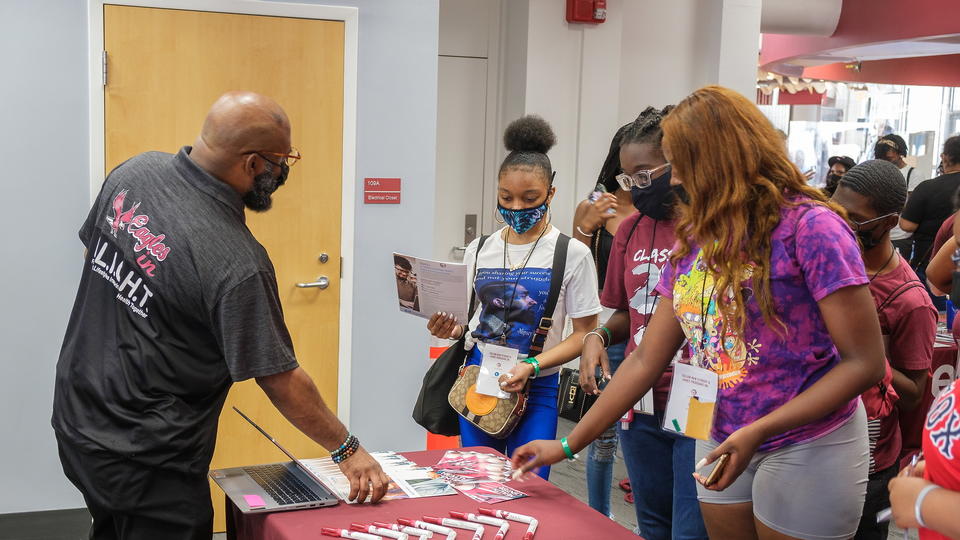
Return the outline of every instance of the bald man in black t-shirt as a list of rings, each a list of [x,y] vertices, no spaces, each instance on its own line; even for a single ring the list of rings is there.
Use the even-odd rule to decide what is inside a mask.
[[[266,252],[245,225],[244,207],[260,212],[271,208],[271,194],[285,182],[290,166],[300,157],[290,145],[290,124],[283,110],[272,99],[252,93],[230,92],[213,104],[194,147],[185,147],[173,155],[153,151],[130,158],[110,173],[79,234],[87,250],[79,289],[58,362],[52,419],[66,476],[81,490],[93,518],[91,538],[170,539],[209,539],[213,525],[207,474],[215,443],[218,417],[232,383],[254,378],[281,413],[299,429],[329,451],[354,438],[324,403],[311,378],[298,365],[284,321],[273,266]],[[376,462],[362,447],[339,465],[351,482],[351,498],[380,500],[389,482]]]

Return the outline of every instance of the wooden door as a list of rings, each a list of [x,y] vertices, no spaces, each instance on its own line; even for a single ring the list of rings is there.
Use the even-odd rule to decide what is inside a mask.
[[[129,157],[150,149],[173,153],[196,139],[209,106],[226,90],[252,90],[275,98],[285,109],[291,121],[293,144],[304,157],[291,171],[288,181],[274,196],[273,210],[262,214],[248,212],[247,224],[273,259],[286,320],[300,364],[312,375],[329,407],[335,409],[337,404],[343,108],[344,23],[335,21],[229,14],[107,5],[104,9],[104,38],[109,64],[108,84],[105,89],[105,161],[108,171]],[[300,458],[319,457],[326,452],[286,422],[252,380],[233,386],[221,419],[213,468],[286,460],[278,450],[229,408],[237,405]],[[313,281],[322,274],[331,280],[327,290],[295,288],[295,282]],[[213,494],[217,530],[223,530],[223,495],[214,485]],[[328,262],[321,263],[321,253],[328,253]]]

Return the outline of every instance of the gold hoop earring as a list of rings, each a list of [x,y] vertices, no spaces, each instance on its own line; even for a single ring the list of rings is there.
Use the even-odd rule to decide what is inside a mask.
[[[495,221],[500,224],[502,225],[506,223],[505,222],[502,217],[499,211],[495,214]]]

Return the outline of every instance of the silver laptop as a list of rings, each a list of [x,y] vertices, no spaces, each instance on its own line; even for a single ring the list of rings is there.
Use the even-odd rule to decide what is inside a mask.
[[[260,513],[304,509],[338,505],[339,499],[295,457],[259,426],[237,408],[232,408],[293,461],[279,463],[213,470],[208,474],[243,513]]]

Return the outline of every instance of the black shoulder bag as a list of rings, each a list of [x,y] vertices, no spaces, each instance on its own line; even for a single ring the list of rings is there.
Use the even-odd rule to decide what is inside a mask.
[[[432,364],[424,375],[420,391],[413,410],[412,416],[415,422],[434,434],[449,436],[455,436],[460,434],[458,414],[450,408],[446,398],[458,375],[459,371],[466,358],[465,341],[469,328],[465,328],[464,332],[460,339],[443,352]],[[474,273],[471,285],[471,295],[468,307],[468,323],[474,316],[476,298],[474,284],[480,252],[488,236],[482,236],[479,241],[475,258]]]

